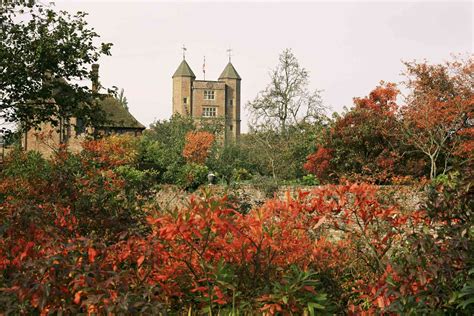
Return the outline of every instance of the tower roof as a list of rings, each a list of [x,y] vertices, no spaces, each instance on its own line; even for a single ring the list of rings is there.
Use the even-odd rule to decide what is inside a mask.
[[[195,74],[193,72],[187,62],[183,59],[183,60],[177,69],[172,77],[189,77],[196,78]]]
[[[231,62],[229,62],[220,76],[219,79],[236,79],[241,80],[241,78],[234,67]]]

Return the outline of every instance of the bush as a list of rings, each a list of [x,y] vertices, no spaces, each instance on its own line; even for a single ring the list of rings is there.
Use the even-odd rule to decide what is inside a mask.
[[[320,182],[318,178],[316,178],[316,176],[312,174],[308,174],[308,175],[303,176],[301,183],[304,185],[309,186],[315,186],[320,184]]]
[[[210,190],[198,191],[183,208],[159,209],[153,202],[153,194],[144,204],[143,195],[153,174],[137,169],[135,155],[109,154],[110,149],[117,153],[135,148],[124,139],[105,139],[84,144],[86,149],[79,155],[61,151],[49,162],[34,154],[17,153],[0,174],[0,314],[62,314],[182,314],[186,313],[235,314],[345,314],[421,314],[436,313],[471,314],[473,306],[469,301],[473,282],[468,273],[472,257],[472,190],[468,178],[453,175],[432,184],[426,210],[406,212],[391,204],[383,204],[375,187],[365,184],[349,184],[319,187],[281,199],[270,199],[261,206],[243,213],[232,197],[211,196]],[[186,164],[181,175],[184,186],[193,188],[206,181],[207,167],[195,164]],[[259,182],[271,188],[277,187],[273,179],[261,178]]]
[[[182,168],[177,184],[183,188],[187,190],[195,191],[200,185],[208,183],[207,175],[209,174],[209,170],[206,166],[193,163],[188,163]]]
[[[276,179],[270,177],[260,176],[255,176],[251,181],[258,190],[264,193],[267,198],[272,198],[277,191],[278,191],[279,187],[278,183]]]

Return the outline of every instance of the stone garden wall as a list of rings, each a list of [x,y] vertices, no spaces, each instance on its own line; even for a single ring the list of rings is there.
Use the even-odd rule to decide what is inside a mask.
[[[156,196],[161,208],[169,208],[181,207],[185,205],[190,197],[194,195],[198,196],[206,192],[219,195],[223,195],[227,194],[229,198],[237,202],[243,210],[247,211],[261,205],[267,200],[275,196],[280,199],[285,199],[288,192],[291,196],[296,196],[298,191],[310,191],[316,188],[315,186],[282,186],[270,188],[256,185],[249,185],[239,185],[230,187],[217,185],[207,186],[203,186],[195,192],[188,192],[171,185],[163,185],[157,193]],[[409,186],[378,186],[378,195],[382,201],[392,204],[396,203],[406,210],[415,210],[420,208],[425,196],[424,192],[415,187]]]

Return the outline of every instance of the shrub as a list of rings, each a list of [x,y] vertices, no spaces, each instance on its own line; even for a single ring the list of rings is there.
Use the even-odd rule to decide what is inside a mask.
[[[214,143],[214,135],[208,132],[204,131],[199,131],[197,132],[188,132],[186,135],[186,142],[183,151],[183,156],[186,160],[189,163],[204,164],[208,156],[213,143]]]
[[[204,165],[197,164],[193,163],[187,163],[182,169],[177,184],[183,188],[187,190],[192,190],[190,191],[196,190],[199,186],[207,183],[208,181],[207,176],[209,172],[208,168]]]
[[[316,176],[312,174],[308,174],[308,175],[303,176],[301,183],[304,185],[309,186],[315,186],[320,184],[320,182],[319,180]]]
[[[308,192],[298,192],[294,197],[288,193],[285,199],[270,199],[260,206],[244,214],[230,198],[212,196],[209,190],[198,191],[183,207],[171,209],[155,207],[151,199],[145,204],[141,193],[127,185],[147,187],[149,174],[135,168],[132,156],[106,154],[111,147],[119,153],[128,142],[104,139],[87,144],[83,153],[75,155],[61,150],[50,162],[34,154],[16,153],[15,160],[8,162],[1,173],[0,194],[0,312],[8,314],[86,313],[93,314],[176,314],[191,313],[230,314],[234,313],[299,314],[366,314],[469,313],[473,310],[468,297],[472,285],[467,272],[473,251],[466,229],[472,227],[472,192],[468,181],[451,175],[433,184],[426,210],[406,212],[395,205],[381,203],[375,187],[365,184],[349,184],[318,187]],[[192,187],[205,180],[207,169],[201,165],[187,163],[182,184]],[[34,172],[27,163],[33,163],[38,170]]]

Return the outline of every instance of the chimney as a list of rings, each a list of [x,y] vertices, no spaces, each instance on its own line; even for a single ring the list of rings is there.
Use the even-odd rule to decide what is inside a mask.
[[[98,93],[99,87],[99,64],[92,64],[92,68],[91,75],[92,85],[91,90],[92,88],[92,93]]]

